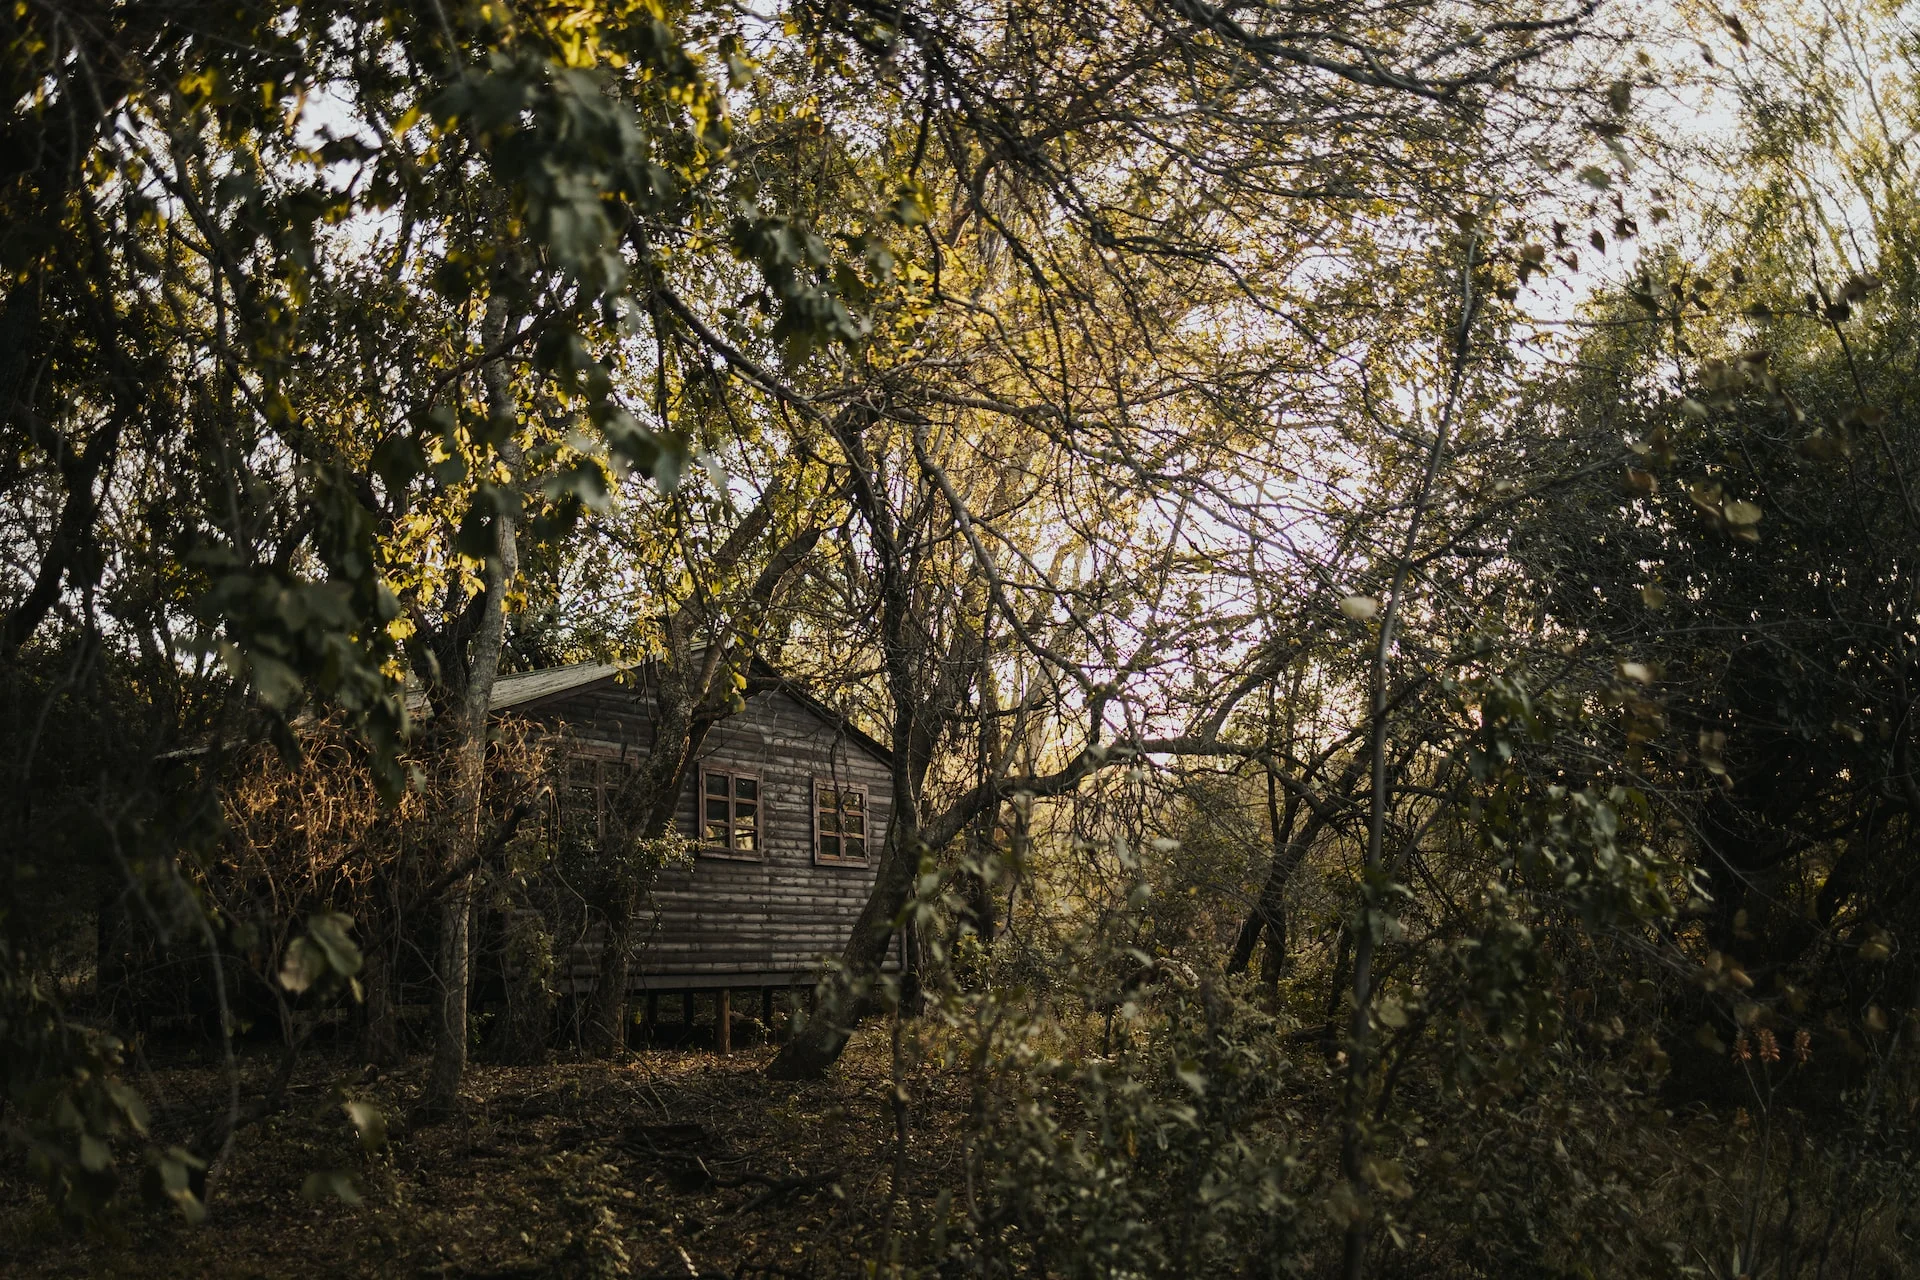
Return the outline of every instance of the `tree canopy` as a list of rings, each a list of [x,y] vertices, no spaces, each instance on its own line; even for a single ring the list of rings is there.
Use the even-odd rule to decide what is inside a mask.
[[[471,1062],[625,1055],[653,885],[691,854],[673,819],[705,736],[765,689],[800,688],[890,750],[892,805],[863,913],[764,1066],[774,1081],[817,1079],[884,1020],[895,1140],[880,1266],[971,1274],[1825,1274],[1896,1274],[1916,1222],[1915,658],[1920,517],[1912,15],[1877,3],[1633,9],[1596,0],[921,2],[866,0],[290,0],[277,4],[26,0],[1,17],[0,732],[8,778],[0,901],[0,1129],[64,1221],[98,1231],[147,1196],[198,1222],[249,1129],[280,1109],[322,1011],[350,1026],[356,1062],[431,1055],[412,1113],[422,1126],[461,1112]],[[620,667],[648,702],[652,738],[591,839],[558,835],[567,746],[489,712],[499,678],[579,661]],[[190,1123],[155,1123],[139,1065],[159,1009],[200,1019],[227,1093]],[[914,1063],[967,1081],[954,1183],[907,1191]],[[601,956],[590,993],[548,981],[589,931]],[[432,1025],[402,1024],[400,973],[431,975]],[[280,1045],[265,1089],[242,1084],[256,1022]],[[380,1109],[341,1094],[369,1152],[388,1142]],[[516,986],[502,1008],[469,1005],[483,964]],[[356,1196],[348,1173],[318,1170],[315,1195]]]

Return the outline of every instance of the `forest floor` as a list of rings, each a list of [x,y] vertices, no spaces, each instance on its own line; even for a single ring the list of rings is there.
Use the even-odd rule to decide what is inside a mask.
[[[297,1073],[283,1110],[241,1131],[210,1184],[208,1218],[195,1227],[173,1212],[134,1209],[104,1238],[78,1238],[55,1221],[41,1192],[17,1166],[0,1166],[0,1275],[15,1278],[102,1276],[178,1277],[427,1276],[456,1280],[498,1280],[606,1276],[821,1278],[866,1274],[865,1260],[885,1257],[888,1231],[912,1223],[911,1185],[951,1185],[959,1156],[952,1126],[909,1133],[909,1192],[888,1221],[895,1153],[888,1035],[882,1026],[862,1029],[828,1080],[802,1083],[772,1082],[761,1073],[773,1050],[753,1047],[727,1056],[682,1048],[635,1051],[622,1061],[472,1067],[463,1116],[451,1122],[410,1126],[405,1119],[424,1086],[425,1060],[380,1074],[316,1052]],[[224,1106],[225,1073],[205,1065],[156,1066],[143,1080],[160,1140]],[[964,1115],[964,1101],[935,1099],[947,1086],[931,1075],[912,1082],[914,1122]],[[342,1105],[350,1099],[378,1106],[392,1130],[379,1150],[366,1152]],[[243,1087],[261,1090],[275,1062],[265,1053],[242,1060]],[[315,1172],[348,1174],[354,1205],[308,1183]]]

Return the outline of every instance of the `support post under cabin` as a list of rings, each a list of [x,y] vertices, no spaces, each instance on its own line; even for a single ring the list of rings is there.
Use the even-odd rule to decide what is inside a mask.
[[[715,1044],[718,1054],[727,1055],[731,1054],[731,989],[723,987],[719,989],[716,1001],[716,1021]]]
[[[682,1024],[689,1029],[693,1026],[695,1018],[695,993],[690,988],[682,992]]]

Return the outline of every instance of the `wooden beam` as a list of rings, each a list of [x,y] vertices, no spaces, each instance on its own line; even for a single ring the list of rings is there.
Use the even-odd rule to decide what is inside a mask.
[[[695,1017],[695,993],[689,989],[682,992],[682,1019],[683,1025],[690,1028],[693,1024]]]
[[[722,987],[718,992],[716,1002],[716,1031],[715,1042],[717,1052],[723,1055],[731,1055],[731,989]]]

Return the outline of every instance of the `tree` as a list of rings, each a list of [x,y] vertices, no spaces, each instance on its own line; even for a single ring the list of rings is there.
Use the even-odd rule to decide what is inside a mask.
[[[310,699],[352,717],[389,795],[404,784],[397,751],[410,726],[399,679],[407,637],[467,769],[449,802],[471,816],[483,715],[523,528],[537,541],[601,498],[612,468],[671,482],[685,466],[685,442],[664,419],[643,426],[624,379],[635,329],[666,320],[671,252],[692,240],[691,267],[758,261],[779,301],[765,328],[802,348],[857,332],[849,311],[816,271],[779,258],[788,223],[768,209],[728,226],[725,106],[660,13],[590,5],[313,5],[209,13],[196,6],[23,6],[5,15],[7,127],[4,419],[9,558],[3,633],[12,757],[30,780],[58,762],[40,755],[39,728],[72,682],[96,691],[125,654],[185,697],[157,706],[137,759],[98,796],[64,793],[96,818],[75,841],[108,882],[138,867],[154,893],[178,883],[171,870],[208,837],[210,769],[193,803],[172,804],[161,758],[205,742],[223,751],[264,732],[291,746],[287,727]],[[465,1036],[459,940],[464,878],[449,882],[441,1101],[453,1096]],[[32,1099],[60,1053],[112,1054],[74,1039],[23,973],[7,981],[46,1056],[16,1082],[16,1098]],[[216,950],[218,933],[177,893],[161,915]],[[102,1124],[138,1124],[129,1096],[107,1091],[86,1108]],[[445,856],[453,869],[484,839],[471,820]],[[49,1165],[112,1177],[56,1144]],[[14,810],[22,833],[58,813],[45,805]],[[10,939],[30,912],[18,901],[7,910]]]
[[[1911,381],[1893,350],[1912,304],[1913,208],[1897,175],[1904,163],[1877,141],[1888,117],[1883,86],[1811,57],[1829,39],[1872,45],[1881,31],[1811,24],[1806,42],[1764,38],[1760,64],[1722,86],[1740,102],[1751,184],[1711,213],[1712,239],[1699,255],[1648,255],[1641,276],[1603,308],[1574,368],[1541,393],[1536,458],[1591,456],[1624,435],[1633,451],[1619,474],[1602,471],[1560,492],[1516,528],[1526,574],[1551,586],[1541,607],[1567,634],[1585,637],[1596,660],[1630,673],[1619,714],[1632,761],[1683,837],[1702,886],[1682,938],[1705,955],[1723,955],[1773,991],[1753,997],[1746,1024],[1706,1000],[1686,1002],[1722,1035],[1743,1036],[1763,1009],[1772,1035],[1814,1034],[1814,1011],[1834,1016],[1856,1036],[1911,1001],[1902,905],[1914,891],[1905,832],[1910,808],[1908,627],[1914,511],[1907,494]],[[1782,93],[1803,105],[1797,116],[1776,112]]]
[[[1182,511],[1260,539],[1272,517],[1275,543],[1297,553],[1294,512],[1247,503],[1233,486],[1260,471],[1248,458],[1269,414],[1304,417],[1339,402],[1344,388],[1291,403],[1274,388],[1368,330],[1333,319],[1346,302],[1394,278],[1385,260],[1472,201],[1458,180],[1462,140],[1491,148],[1488,108],[1554,92],[1544,85],[1500,88],[1509,69],[1541,62],[1582,28],[1583,13],[1486,28],[1514,46],[1496,54],[1484,43],[1426,49],[1430,78],[1389,72],[1430,35],[1414,19],[1393,35],[1410,43],[1392,57],[1343,30],[1360,12],[1330,11],[1323,34],[1277,36],[1206,6],[1118,6],[1064,24],[1017,9],[991,23],[959,24],[939,14],[854,7],[819,17],[816,37],[832,59],[884,52],[899,83],[896,101],[920,108],[911,148],[913,220],[927,231],[937,309],[915,333],[954,352],[939,362],[894,359],[879,342],[866,353],[884,397],[858,430],[836,430],[878,566],[883,656],[898,758],[914,761],[919,740],[939,740],[965,692],[924,705],[910,669],[926,652],[906,630],[917,596],[905,585],[916,544],[896,528],[934,502],[986,588],[985,615],[968,629],[1038,665],[1086,727],[1050,741],[1060,767],[1041,776],[993,775],[932,820],[920,810],[928,765],[904,766],[895,793],[914,798],[900,809],[872,898],[844,953],[834,1008],[857,1004],[906,905],[919,864],[1012,794],[1062,792],[1103,764],[1132,759],[1150,734],[1121,733],[1122,751],[1108,750],[1106,714],[1153,704],[1128,682],[1151,679],[1155,650],[1175,645],[1171,610],[1144,608],[1075,655],[1046,644],[1025,625],[1030,607],[1075,596],[1021,555],[1019,542],[973,511],[930,441],[946,420],[999,421],[1121,496],[1088,523],[1103,535],[1138,536],[1140,511]],[[1287,661],[1289,641],[1277,641],[1229,679],[1230,698],[1191,716],[1196,733],[1168,735],[1186,749],[1210,752],[1232,708]],[[1139,105],[1164,100],[1232,124],[1197,159],[1166,124],[1179,115]],[[781,1055],[779,1073],[818,1071],[837,1053],[845,1032],[823,1023]],[[1330,284],[1303,274],[1311,250],[1333,243],[1346,258]],[[1353,145],[1333,155],[1315,143],[1316,120],[1338,118]],[[1069,622],[1085,630],[1116,607],[1095,588]],[[962,286],[995,300],[990,318],[956,304]],[[1078,71],[1097,42],[1105,74],[1091,90]],[[1285,475],[1306,461],[1279,448],[1260,459]],[[957,248],[970,241],[986,270],[964,277]],[[1373,220],[1381,197],[1401,201],[1383,227]],[[1206,460],[1219,457],[1233,481],[1211,482]],[[1329,608],[1333,574],[1320,571],[1320,610]],[[901,462],[886,461],[874,440],[897,441]],[[1359,49],[1361,62],[1326,56],[1326,48]],[[1204,656],[1211,662],[1233,643],[1221,636]],[[1303,228],[1311,236],[1268,235],[1270,228]],[[1389,157],[1385,138],[1415,140]],[[1125,155],[1123,184],[1105,174]]]

